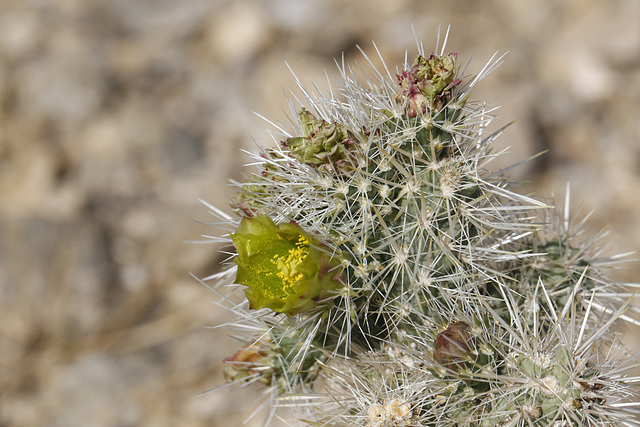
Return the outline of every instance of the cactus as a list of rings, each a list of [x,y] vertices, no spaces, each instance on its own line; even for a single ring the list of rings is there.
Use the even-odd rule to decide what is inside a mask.
[[[307,103],[294,112],[298,128],[282,137],[280,144],[253,156],[258,170],[244,182],[235,183],[240,192],[233,202],[234,218],[211,206],[237,255],[224,271],[210,278],[233,288],[230,295],[213,288],[239,319],[232,323],[243,342],[239,351],[226,359],[225,377],[236,383],[256,382],[269,389],[267,424],[282,401],[297,411],[292,418],[312,426],[581,426],[636,425],[637,380],[625,373],[635,363],[612,328],[617,319],[628,319],[629,293],[605,273],[614,260],[602,258],[602,241],[583,237],[582,223],[574,228],[568,211],[563,216],[546,200],[513,192],[507,176],[486,167],[495,156],[491,146],[502,130],[485,135],[492,111],[485,103],[471,101],[471,90],[503,60],[495,57],[476,75],[465,75],[455,55],[443,49],[427,56],[420,48],[416,60],[395,75],[372,68],[365,88],[359,84],[352,68],[340,67],[343,84],[339,94],[305,94]]]

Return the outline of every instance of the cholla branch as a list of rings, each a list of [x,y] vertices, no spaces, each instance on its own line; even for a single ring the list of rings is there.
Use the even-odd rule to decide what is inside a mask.
[[[278,128],[279,144],[252,155],[255,172],[236,184],[240,193],[232,203],[234,218],[209,205],[224,235],[210,240],[228,242],[230,258],[225,271],[209,278],[221,302],[236,318],[227,325],[241,342],[239,350],[225,360],[225,375],[231,383],[265,386],[267,424],[284,405],[298,412],[291,421],[316,426],[583,426],[638,425],[637,378],[628,375],[636,360],[623,347],[613,327],[619,319],[635,321],[628,309],[631,295],[607,273],[620,260],[603,256],[607,235],[585,236],[584,223],[576,220],[567,203],[560,213],[546,200],[514,192],[505,171],[490,171],[494,140],[503,132],[488,133],[495,108],[471,99],[471,92],[504,58],[495,56],[477,74],[470,74],[444,46],[430,54],[420,47],[414,60],[392,74],[386,64],[378,71],[368,57],[364,80],[356,78],[356,68],[338,62],[342,86],[324,93],[308,91],[300,85],[302,96],[291,101],[294,129]],[[232,289],[222,293],[221,284]]]

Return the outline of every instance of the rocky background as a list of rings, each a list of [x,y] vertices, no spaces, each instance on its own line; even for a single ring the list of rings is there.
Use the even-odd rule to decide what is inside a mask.
[[[254,148],[253,139],[271,145],[266,123],[251,112],[285,121],[285,93],[296,87],[285,60],[305,84],[339,78],[333,58],[364,62],[355,45],[374,56],[374,40],[390,65],[401,64],[406,50],[415,55],[413,28],[428,50],[434,47],[439,25],[453,25],[448,47],[464,60],[474,56],[471,69],[480,69],[495,51],[509,53],[504,64],[478,87],[474,96],[502,105],[500,125],[519,119],[501,138],[501,145],[512,147],[502,160],[505,165],[546,149],[550,152],[514,171],[518,178],[530,181],[535,191],[562,196],[570,180],[572,202],[587,212],[596,209],[590,225],[595,231],[609,223],[613,253],[640,249],[640,3],[636,0],[581,0],[532,2],[459,0],[437,1],[383,0],[0,0],[0,426],[32,427],[37,426],[237,426],[245,418],[249,392],[197,394],[223,384],[221,361],[236,345],[223,331],[204,328],[223,322],[227,315],[216,307],[213,294],[189,274],[202,277],[215,272],[221,259],[216,246],[191,244],[199,235],[217,232],[193,221],[211,219],[199,198],[225,208],[228,178],[240,178],[240,166],[248,159],[238,150]],[[616,275],[624,281],[639,280],[640,264],[629,263]],[[634,346],[635,334],[626,339]]]

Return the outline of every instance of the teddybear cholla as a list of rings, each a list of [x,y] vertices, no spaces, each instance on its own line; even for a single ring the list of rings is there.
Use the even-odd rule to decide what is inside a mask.
[[[278,145],[253,156],[258,170],[238,185],[239,194],[232,205],[237,217],[231,217],[210,206],[235,249],[226,270],[207,279],[231,286],[230,293],[214,287],[236,319],[228,325],[243,344],[237,352],[225,360],[225,375],[231,383],[261,383],[268,389],[259,405],[267,409],[267,424],[282,406],[293,410],[289,422],[317,426],[585,426],[638,425],[635,381],[624,374],[635,363],[612,330],[613,321],[626,317],[630,296],[604,273],[616,260],[602,258],[602,238],[587,238],[566,208],[561,215],[541,200],[513,192],[503,171],[491,171],[492,142],[502,132],[486,133],[493,112],[485,103],[470,101],[470,90],[502,61],[492,59],[478,74],[468,76],[453,53],[426,54],[421,47],[414,62],[395,74],[372,67],[360,86],[351,67],[341,65],[342,86],[336,94],[311,94],[301,88],[305,99],[292,109],[297,118],[293,135],[278,126]]]

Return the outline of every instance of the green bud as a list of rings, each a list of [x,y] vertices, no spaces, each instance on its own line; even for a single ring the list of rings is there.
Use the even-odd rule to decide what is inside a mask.
[[[309,112],[305,109],[302,109],[299,114],[300,123],[303,136],[290,138],[282,142],[283,146],[289,149],[293,157],[304,163],[324,168],[330,172],[334,172],[342,165],[349,162],[349,151],[355,143],[355,141],[343,125],[335,123],[329,123],[323,120],[318,120]]]
[[[397,76],[401,91],[398,97],[403,102],[408,100],[407,113],[409,117],[414,117],[427,111],[438,110],[451,98],[451,89],[458,85],[462,80],[455,79],[456,69],[455,61],[456,57],[455,53],[443,56],[433,54],[427,59],[421,55],[417,57],[411,69],[403,72]]]
[[[245,293],[252,309],[269,308],[276,312],[284,313],[289,316],[310,311],[330,296],[330,292],[341,286],[335,270],[340,263],[339,257],[330,258],[321,248],[321,243],[292,222],[275,225],[268,216],[261,214],[254,217],[245,217],[231,237],[238,253],[235,260],[238,267],[236,283],[246,286]]]
[[[433,54],[427,59],[420,55],[416,58],[412,71],[417,81],[417,86],[424,95],[431,99],[444,92],[447,87],[454,82],[455,74],[455,54],[451,54],[444,56],[438,56]]]

